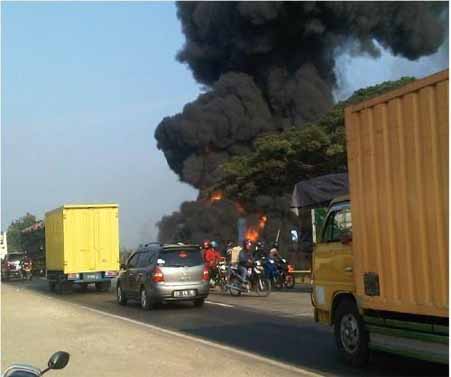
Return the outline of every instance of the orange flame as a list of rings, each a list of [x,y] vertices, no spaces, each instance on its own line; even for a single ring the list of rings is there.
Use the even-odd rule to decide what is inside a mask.
[[[219,201],[223,199],[223,194],[220,192],[214,192],[210,197],[210,202],[212,202]]]
[[[259,237],[259,233],[257,229],[254,227],[252,226],[248,228],[245,234],[245,238],[250,240],[253,242],[257,241]]]
[[[263,229],[264,228],[267,221],[267,216],[264,215],[260,217],[259,223],[259,227],[262,231]]]
[[[242,215],[245,214],[245,210],[242,205],[238,202],[235,202],[235,207],[236,209],[239,213],[240,214]]]
[[[267,216],[264,215],[260,217],[258,226],[249,226],[245,234],[245,238],[250,240],[254,242],[258,240],[260,236],[260,234],[263,230],[267,221]]]

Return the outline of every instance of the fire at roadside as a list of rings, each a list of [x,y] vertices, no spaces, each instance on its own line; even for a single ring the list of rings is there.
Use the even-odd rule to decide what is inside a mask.
[[[163,242],[178,240],[198,242],[204,239],[235,240],[240,232],[253,239],[262,238],[266,243],[274,241],[278,231],[287,251],[291,246],[290,231],[299,229],[299,221],[290,213],[288,195],[278,198],[263,196],[255,198],[256,210],[245,212],[246,203],[234,203],[218,192],[205,199],[208,188],[218,182],[223,175],[222,164],[232,157],[252,151],[256,139],[261,135],[280,132],[292,127],[299,128],[317,120],[333,106],[333,90],[337,87],[336,60],[340,52],[352,50],[355,55],[381,56],[380,46],[396,55],[413,60],[434,53],[445,40],[448,16],[447,3],[405,2],[368,2],[362,3],[342,2],[182,2],[177,4],[177,13],[186,41],[176,58],[182,63],[187,64],[196,80],[208,89],[196,99],[185,105],[180,113],[165,117],[157,127],[155,134],[159,149],[164,153],[169,166],[180,178],[200,191],[198,201],[182,203],[179,211],[163,217],[159,223],[159,240]],[[303,231],[303,235],[309,236],[309,229]]]

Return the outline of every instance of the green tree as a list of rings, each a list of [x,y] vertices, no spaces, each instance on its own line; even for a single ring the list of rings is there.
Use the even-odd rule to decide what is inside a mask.
[[[260,195],[275,197],[290,193],[294,185],[300,180],[332,173],[345,172],[347,168],[346,146],[344,120],[344,110],[346,106],[366,100],[402,86],[414,80],[412,77],[404,77],[397,81],[389,81],[354,92],[352,96],[346,100],[336,104],[333,109],[323,116],[315,123],[307,124],[300,128],[291,128],[278,133],[268,134],[256,139],[254,151],[245,155],[235,157],[223,164],[223,178],[208,191],[223,191],[226,197],[246,203],[249,208],[256,206],[255,199]]]
[[[8,248],[9,251],[24,251],[25,244],[25,240],[23,236],[22,230],[36,223],[37,221],[36,217],[28,212],[27,214],[12,222],[9,226],[7,230],[7,234]]]

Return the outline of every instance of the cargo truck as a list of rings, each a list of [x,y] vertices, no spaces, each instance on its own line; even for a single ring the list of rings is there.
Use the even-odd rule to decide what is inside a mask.
[[[334,326],[337,348],[347,361],[356,366],[365,365],[372,349],[448,364],[449,332],[448,179],[448,71],[444,71],[361,103],[348,106],[345,110],[345,121],[348,159],[349,195],[338,197],[330,203],[325,224],[313,254],[313,284],[312,299],[315,321]]]
[[[119,257],[119,237],[118,204],[101,204],[89,205],[81,204],[79,205],[65,205],[45,214],[46,275],[50,290],[60,292],[71,289],[74,284],[78,284],[84,291],[89,284],[95,284],[96,289],[100,291],[109,290],[112,278],[117,276],[120,264]]]

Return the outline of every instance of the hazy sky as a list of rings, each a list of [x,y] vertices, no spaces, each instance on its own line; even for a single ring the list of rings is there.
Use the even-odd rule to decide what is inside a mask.
[[[156,239],[155,223],[164,215],[176,210],[182,201],[195,199],[198,192],[181,182],[169,169],[162,153],[157,150],[153,134],[156,126],[163,117],[180,111],[185,103],[195,98],[201,90],[186,67],[176,62],[174,57],[184,41],[173,3],[54,3],[2,3],[2,93],[1,121],[2,131],[2,230],[12,221],[29,211],[42,219],[45,212],[66,203],[93,203],[114,202],[120,205],[121,244],[132,247],[143,241]],[[413,62],[396,58],[385,52],[379,59],[343,55],[338,60],[339,88],[335,94],[341,99],[359,88],[405,75],[423,76],[448,67],[448,42],[436,55]]]

